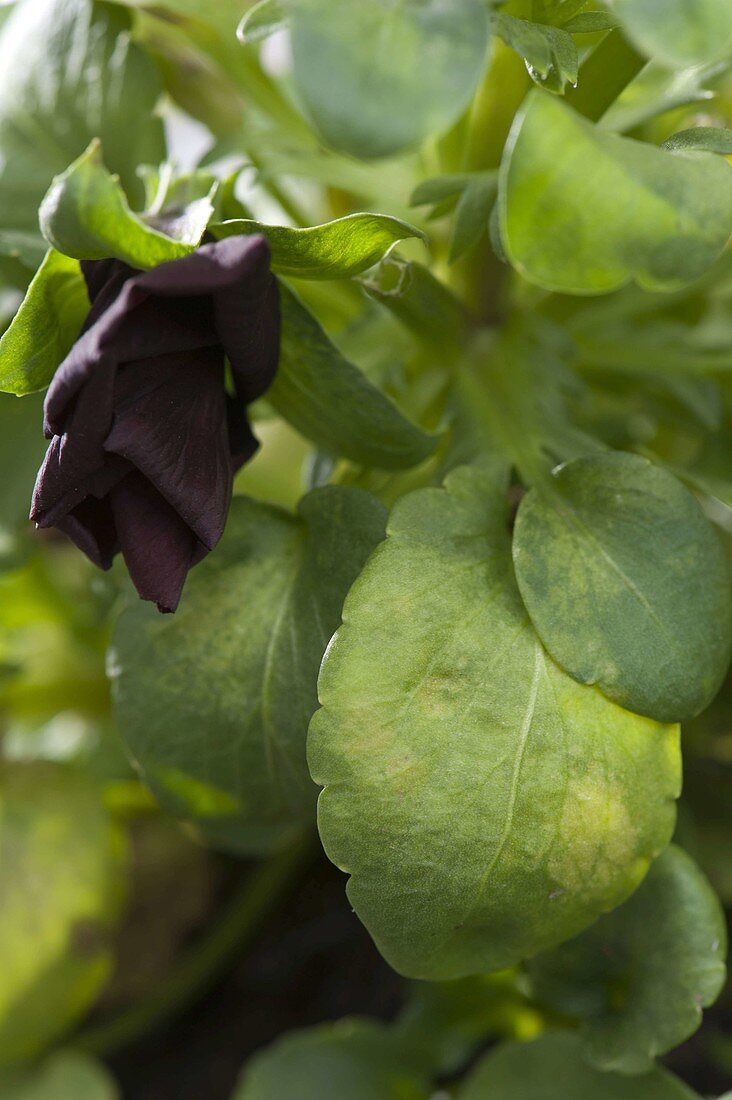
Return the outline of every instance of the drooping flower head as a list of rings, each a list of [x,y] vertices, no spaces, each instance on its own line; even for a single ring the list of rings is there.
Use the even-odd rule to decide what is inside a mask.
[[[231,500],[234,473],[257,449],[245,408],[264,393],[275,376],[279,353],[279,301],[277,284],[269,269],[269,248],[264,237],[233,237],[203,246],[187,257],[141,273],[114,259],[82,263],[92,305],[82,334],[58,370],[46,395],[44,431],[51,443],[36,482],[30,518],[40,527],[62,529],[101,569],[108,569],[120,551],[140,596],[168,612],[176,609],[188,571],[216,545],[223,531]],[[226,373],[227,359],[231,369],[229,388]]]

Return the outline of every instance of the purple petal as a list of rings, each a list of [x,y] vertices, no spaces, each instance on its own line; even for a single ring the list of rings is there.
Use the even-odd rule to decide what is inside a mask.
[[[112,511],[121,549],[131,578],[141,598],[155,602],[161,612],[173,612],[177,608],[188,571],[192,564],[197,548],[197,539],[177,513],[141,474],[132,472],[112,492],[110,498]]]
[[[119,548],[113,515],[109,499],[100,500],[86,499],[71,512],[56,521],[54,526],[67,535],[84,554],[100,569],[107,570],[111,567],[113,559]]]
[[[231,500],[233,473],[229,447],[222,353],[220,349],[205,349],[184,355],[170,355],[125,366],[119,371],[115,402],[114,424],[105,444],[106,450],[127,459],[144,475],[175,510],[206,547],[213,548],[222,534]]]

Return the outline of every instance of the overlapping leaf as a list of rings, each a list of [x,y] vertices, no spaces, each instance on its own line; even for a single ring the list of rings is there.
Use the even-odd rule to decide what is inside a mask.
[[[679,781],[678,730],[632,715],[564,674],[547,655],[528,621],[512,577],[504,476],[464,467],[450,476],[444,489],[423,489],[404,498],[393,511],[387,540],[372,557],[346,600],[343,624],[327,653],[318,687],[322,706],[310,725],[309,759],[314,779],[325,787],[319,806],[320,835],[331,859],[351,875],[347,893],[388,962],[401,972],[419,978],[449,978],[504,967],[570,937],[629,895],[670,836]]]
[[[732,640],[732,602],[729,579],[721,542],[693,495],[666,471],[635,455],[603,453],[577,459],[560,468],[547,486],[534,488],[521,503],[515,529],[514,558],[520,590],[538,633],[556,660],[582,683],[597,683],[609,697],[631,710],[665,721],[680,721],[699,713],[717,693],[727,670]]]
[[[672,845],[652,866],[642,886],[624,905],[602,918],[584,934],[529,964],[534,990],[539,999],[567,1015],[580,1017],[584,1056],[599,1070],[636,1074],[648,1072],[656,1058],[686,1040],[701,1024],[702,1009],[715,1001],[725,981],[726,924],[722,907],[704,876],[687,854]]]
[[[3,979],[0,989],[0,1068],[30,1057],[72,1025],[85,1012],[110,974],[112,959],[109,940],[118,914],[121,894],[120,846],[96,788],[81,774],[58,765],[6,763],[0,767],[0,792],[3,808],[0,839],[5,856],[0,865],[0,889],[4,901],[0,913],[0,957]]]
[[[299,517],[244,498],[235,499],[224,538],[216,551],[192,573],[177,615],[164,620],[146,605],[136,604],[123,613],[116,632],[111,662],[117,713],[122,734],[156,796],[173,812],[196,821],[211,840],[249,852],[265,852],[311,820],[316,793],[305,763],[305,735],[310,717],[317,704],[316,683],[321,656],[340,619],[342,601],[370,551],[383,536],[385,514],[381,505],[361,490],[333,487],[315,491],[301,502]]]
[[[253,1059],[245,1071],[233,1100],[273,1100],[276,1096],[292,1100],[322,1100],[326,1097],[353,1100],[428,1100],[432,1090],[408,1057],[400,1048],[398,1038],[382,1024],[366,1020],[346,1019],[337,1023],[290,1034]]]
[[[272,226],[249,220],[233,220],[212,225],[211,232],[219,238],[235,235],[263,234],[271,245],[273,269],[282,275],[310,279],[334,279],[351,278],[376,264],[395,242],[408,238],[425,238],[421,231],[401,220],[381,214],[357,213],[317,226],[299,229],[282,226]]]
[[[130,17],[123,9],[89,0],[22,0],[0,30],[0,70],[3,76],[0,92],[0,146],[4,152],[0,166],[0,229],[37,234],[38,207],[54,175],[63,171],[97,137],[104,143],[110,170],[119,174],[124,188],[134,204],[143,197],[136,171],[140,163],[159,163],[164,157],[163,129],[153,111],[162,89],[153,64],[132,41]]]
[[[303,435],[328,453],[346,457],[364,465],[385,469],[410,467],[425,459],[434,449],[436,440],[405,419],[392,402],[366,379],[362,372],[345,358],[330,340],[316,319],[293,292],[283,286],[280,294],[283,321],[280,365],[274,382],[266,397],[279,413]]]
[[[724,160],[709,153],[694,152],[676,155],[599,129],[553,97],[536,90],[516,118],[501,169],[500,196],[501,238],[510,262],[531,281],[550,289],[574,294],[608,292],[634,279],[646,289],[671,290],[692,282],[712,265],[724,248],[732,231],[732,170]]]
[[[571,1032],[547,1035],[529,1044],[515,1043],[503,1046],[486,1056],[457,1094],[457,1100],[587,1100],[590,1096],[601,1100],[700,1100],[699,1096],[678,1079],[662,1069],[657,1069],[636,1078],[600,1072],[584,1062],[578,1039]]]
[[[363,158],[389,155],[420,143],[424,138],[447,127],[469,103],[484,67],[489,36],[489,15],[483,0],[454,0],[447,6],[440,0],[408,0],[395,6],[390,0],[374,0],[366,5],[360,0],[290,0],[294,78],[301,99],[328,144],[339,151]]]

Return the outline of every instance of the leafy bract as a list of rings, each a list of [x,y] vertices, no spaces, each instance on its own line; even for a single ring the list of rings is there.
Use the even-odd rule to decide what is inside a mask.
[[[397,5],[390,0],[338,0],[291,0],[291,31],[295,81],[301,100],[328,144],[336,150],[363,158],[389,155],[420,143],[424,138],[447,127],[469,103],[484,67],[489,37],[489,14],[482,0],[405,0]]]
[[[267,395],[267,401],[298,431],[328,453],[343,456],[361,464],[385,469],[409,467],[425,459],[434,449],[436,440],[408,421],[382,392],[372,385],[357,367],[348,361],[330,340],[315,317],[292,291],[282,285],[281,290],[282,326],[281,356],[277,376]]]
[[[21,0],[3,26],[0,35],[0,146],[4,152],[0,166],[0,228],[37,233],[38,206],[54,175],[63,171],[97,137],[104,143],[110,170],[120,175],[123,187],[134,203],[142,199],[142,188],[135,172],[140,163],[158,163],[165,157],[162,124],[152,113],[162,88],[153,64],[131,40],[131,20],[125,9],[86,0]]]
[[[676,1078],[660,1068],[638,1077],[627,1077],[619,1074],[603,1073],[589,1066],[583,1059],[579,1041],[572,1033],[548,1034],[530,1043],[513,1043],[502,1046],[487,1055],[457,1094],[457,1100],[588,1100],[591,1096],[603,1100],[699,1100],[698,1095]]]
[[[253,1059],[245,1071],[233,1100],[274,1100],[275,1096],[292,1100],[323,1100],[328,1097],[356,1100],[428,1100],[432,1090],[401,1050],[397,1038],[382,1024],[367,1020],[345,1019],[340,1022],[290,1034]]]
[[[496,17],[495,26],[496,33],[513,49],[524,58],[528,72],[535,82],[548,90],[561,93],[567,83],[576,85],[578,79],[579,57],[576,45],[567,30],[519,18],[500,12]]]
[[[243,17],[237,28],[237,36],[243,44],[247,45],[256,43],[263,40],[287,24],[287,9],[284,0],[259,0]]]
[[[724,248],[732,231],[732,168],[722,159],[703,152],[676,154],[601,130],[555,98],[537,90],[529,95],[525,108],[517,115],[502,164],[499,203],[502,241],[511,263],[529,280],[549,289],[575,294],[609,292],[634,279],[646,289],[671,290],[696,280],[712,265]]]
[[[248,852],[268,851],[311,820],[316,793],[305,763],[305,737],[310,717],[317,704],[316,681],[322,654],[339,621],[343,599],[374,545],[383,537],[385,509],[362,490],[331,487],[315,491],[302,500],[298,516],[241,497],[234,500],[225,535],[217,549],[191,574],[177,615],[162,620],[149,606],[137,603],[124,612],[117,627],[110,661],[120,731],[154,793],[170,811],[193,820],[214,841]]]
[[[193,227],[192,238],[186,242],[174,240],[147,225],[132,212],[119,182],[105,167],[99,142],[94,141],[83,155],[54,180],[40,207],[39,220],[42,232],[51,245],[64,255],[81,260],[97,260],[113,257],[139,269],[146,269],[187,255],[200,241],[208,220],[204,209],[200,225]],[[208,217],[213,212],[209,206]]]
[[[628,709],[665,721],[678,721],[692,717],[706,707],[717,692],[727,671],[732,640],[732,603],[729,578],[721,543],[694,496],[670,473],[640,457],[617,452],[585,456],[560,467],[549,483],[532,489],[521,503],[515,528],[514,559],[519,587],[537,632],[554,658],[575,678],[584,683],[597,683],[609,697]]]
[[[657,59],[669,67],[681,69],[706,62],[732,57],[732,7],[724,0],[611,0],[612,6],[628,35],[646,55]]]
[[[9,327],[0,339],[0,391],[22,396],[47,386],[61,361],[65,358],[78,336],[89,309],[89,298],[78,261],[50,249],[31,283],[24,300]]]
[[[701,1024],[702,1009],[715,1001],[725,981],[726,923],[719,900],[692,859],[678,847],[671,846],[655,861],[640,888],[623,906],[603,917],[579,937],[563,945],[550,955],[537,957],[529,966],[536,997],[567,1015],[580,1017],[584,1056],[599,1070],[636,1074],[649,1071],[655,1058],[687,1039]]]
[[[49,1057],[41,1066],[25,1070],[11,1071],[9,1075],[0,1075],[0,1086],[4,1100],[119,1100],[119,1091],[115,1083],[102,1065],[86,1055],[70,1051],[61,1051]]]
[[[402,499],[391,514],[387,541],[375,552],[345,601],[342,627],[329,648],[318,687],[322,707],[310,723],[309,758],[313,778],[324,787],[319,806],[320,835],[330,859],[351,875],[347,893],[390,965],[413,978],[452,978],[504,967],[570,937],[629,895],[670,837],[679,782],[678,731],[621,710],[595,689],[577,684],[549,659],[529,623],[513,580],[507,512],[507,476],[465,466],[449,476],[444,489],[423,489]]]
[[[243,234],[263,234],[270,244],[273,269],[283,275],[308,279],[334,279],[351,278],[376,264],[395,242],[412,237],[424,239],[424,234],[413,226],[396,218],[381,214],[357,213],[334,220],[323,225],[300,229],[283,226],[272,226],[249,220],[233,220],[211,226],[211,232],[218,238]]]
[[[113,961],[109,941],[119,911],[121,878],[119,842],[95,786],[82,774],[58,765],[5,763],[0,768],[0,892],[4,901],[0,910],[0,967],[4,976],[0,990],[0,1068],[35,1055],[42,1047],[69,1028],[88,1008],[109,975]]]

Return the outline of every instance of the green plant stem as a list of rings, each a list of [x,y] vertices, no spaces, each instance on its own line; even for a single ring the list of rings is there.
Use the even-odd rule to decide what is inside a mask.
[[[308,836],[254,869],[226,906],[220,918],[201,941],[197,944],[174,965],[163,984],[148,998],[109,1021],[94,1025],[78,1033],[69,1045],[75,1049],[99,1056],[109,1056],[156,1030],[183,1012],[206,992],[247,943],[252,940],[268,915],[289,891],[306,865],[308,856],[313,850],[312,838]]]
[[[568,104],[591,121],[599,121],[622,92],[646,64],[646,59],[638,53],[618,29],[609,33],[581,66],[577,88],[569,90],[565,97]]]

